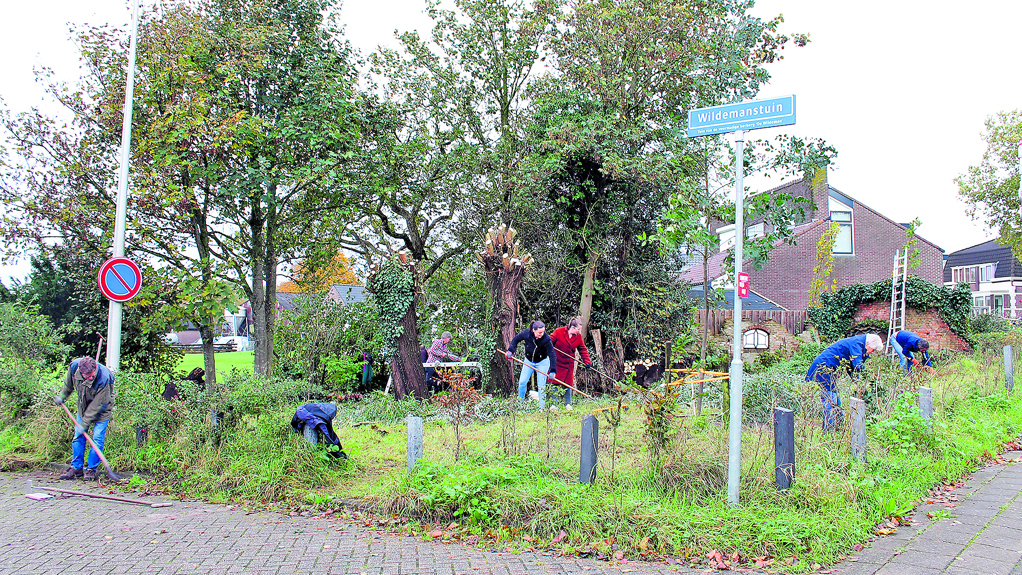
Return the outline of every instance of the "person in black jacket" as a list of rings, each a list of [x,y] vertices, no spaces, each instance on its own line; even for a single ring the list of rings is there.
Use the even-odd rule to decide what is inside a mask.
[[[551,377],[556,377],[557,363],[555,350],[550,336],[545,333],[545,324],[538,320],[532,322],[529,328],[517,334],[512,340],[506,355],[508,359],[512,358],[519,342],[524,342],[525,360],[518,384],[518,396],[524,401],[528,382],[534,372],[537,374],[540,410],[545,407],[545,393],[547,374]]]

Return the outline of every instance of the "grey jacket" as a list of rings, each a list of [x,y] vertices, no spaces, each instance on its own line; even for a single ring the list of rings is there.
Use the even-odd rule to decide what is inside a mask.
[[[114,404],[114,376],[107,367],[101,364],[97,364],[97,374],[91,385],[87,384],[78,369],[80,358],[73,361],[69,367],[61,394],[62,399],[66,399],[73,391],[77,391],[77,414],[86,428],[96,423],[111,420]]]

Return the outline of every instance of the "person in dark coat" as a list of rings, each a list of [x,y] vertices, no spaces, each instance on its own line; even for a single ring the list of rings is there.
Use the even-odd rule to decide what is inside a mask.
[[[823,409],[823,430],[832,431],[840,426],[842,418],[841,403],[834,378],[839,368],[843,367],[855,377],[864,368],[864,364],[869,355],[883,349],[882,339],[877,334],[867,334],[842,339],[832,344],[817,356],[807,372],[806,382],[817,382],[821,390],[821,401]]]
[[[929,345],[928,341],[909,331],[901,330],[894,337],[891,341],[892,346],[899,355],[900,365],[910,376],[913,365],[918,365],[921,361],[915,358],[913,354],[918,353],[922,356],[924,368],[933,373],[935,372],[928,353]]]
[[[340,441],[332,426],[332,419],[336,416],[337,408],[333,403],[314,403],[300,406],[296,411],[291,422],[291,426],[296,433],[303,433],[310,442],[315,444],[318,440],[318,434],[322,436],[329,444],[337,446],[337,452],[329,451],[330,456],[347,459],[348,455],[344,452]]]
[[[519,343],[524,343],[525,359],[518,383],[518,396],[524,401],[528,382],[534,372],[537,375],[540,410],[545,408],[545,392],[547,376],[556,377],[557,363],[556,353],[550,336],[545,333],[545,324],[538,320],[532,322],[529,328],[517,334],[512,340],[506,355],[508,359],[512,358]]]

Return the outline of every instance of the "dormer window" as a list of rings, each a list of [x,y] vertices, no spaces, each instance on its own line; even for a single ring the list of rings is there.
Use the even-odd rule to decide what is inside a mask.
[[[838,224],[839,228],[833,247],[833,254],[839,254],[850,255],[854,253],[852,211],[830,211],[831,221]]]

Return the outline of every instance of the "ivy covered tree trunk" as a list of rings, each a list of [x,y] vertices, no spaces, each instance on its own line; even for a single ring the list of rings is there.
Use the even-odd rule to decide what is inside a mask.
[[[490,378],[486,388],[488,392],[508,397],[518,392],[514,376],[512,363],[497,351],[507,350],[516,332],[515,328],[519,313],[518,293],[531,260],[531,254],[520,255],[520,245],[514,239],[517,231],[502,224],[497,230],[490,228],[484,239],[484,250],[477,254],[486,272],[488,293],[488,327],[493,336],[495,349],[483,351],[490,356]]]
[[[367,289],[375,294],[380,315],[383,340],[394,349],[391,365],[395,394],[398,400],[412,394],[418,399],[424,399],[427,395],[425,375],[419,350],[416,308],[415,269],[414,261],[411,265],[406,265],[407,255],[399,254],[400,259],[392,258],[375,270],[367,283]]]

